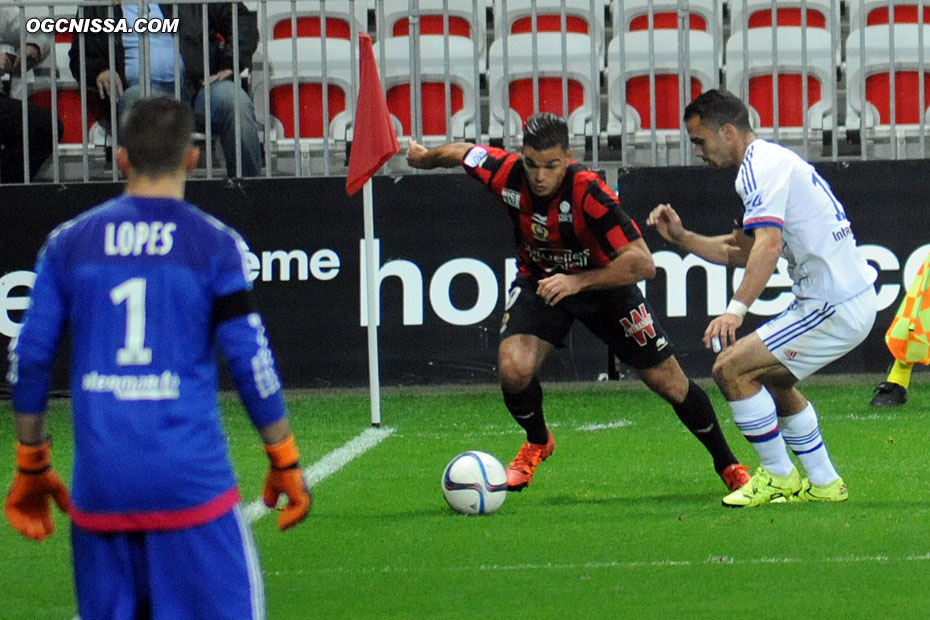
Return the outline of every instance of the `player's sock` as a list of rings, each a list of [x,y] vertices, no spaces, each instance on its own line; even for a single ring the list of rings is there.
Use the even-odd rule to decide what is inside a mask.
[[[912,364],[908,364],[899,360],[895,360],[890,370],[887,381],[901,386],[906,389],[908,388],[913,366]]]
[[[806,408],[794,415],[780,418],[781,431],[785,441],[795,454],[803,467],[811,484],[818,486],[825,486],[835,481],[839,476],[832,463],[825,445],[822,439],[816,412],[809,401]]]
[[[541,386],[538,378],[534,376],[530,383],[524,390],[514,393],[502,389],[505,404],[508,410],[517,422],[526,432],[528,441],[532,443],[546,444],[548,440],[548,433],[542,408],[543,398]]]
[[[758,393],[746,399],[729,402],[734,421],[759,456],[761,464],[770,473],[783,477],[789,476],[794,466],[788,454],[784,439],[780,433],[774,400],[766,389],[762,388]]]
[[[680,420],[688,429],[704,446],[713,458],[715,471],[719,474],[728,466],[739,462],[730,449],[721,429],[720,425],[710,400],[706,393],[696,384],[689,379],[689,389],[684,401],[678,404],[672,404],[674,410]]]

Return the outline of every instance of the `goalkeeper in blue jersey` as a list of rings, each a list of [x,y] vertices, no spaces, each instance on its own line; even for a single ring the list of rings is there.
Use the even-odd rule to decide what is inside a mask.
[[[17,472],[4,508],[9,523],[26,536],[40,541],[53,532],[49,498],[70,513],[75,581],[80,617],[90,619],[264,619],[264,592],[255,546],[243,516],[218,409],[216,348],[227,358],[235,384],[270,459],[263,500],[271,508],[283,494],[288,502],[277,522],[282,531],[301,521],[310,509],[311,497],[298,464],[298,452],[285,410],[280,383],[262,320],[252,302],[245,264],[246,244],[236,232],[183,200],[185,179],[200,155],[189,139],[195,125],[189,107],[167,98],[141,99],[121,120],[118,164],[129,177],[124,194],[54,229],[40,252],[32,298],[20,334],[11,342],[9,375],[15,412]],[[71,335],[71,381],[75,450],[71,497],[52,467],[45,417],[51,363],[65,328]]]

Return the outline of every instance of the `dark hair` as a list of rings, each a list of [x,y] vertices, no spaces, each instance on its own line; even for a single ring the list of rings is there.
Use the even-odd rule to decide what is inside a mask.
[[[126,149],[130,166],[135,172],[152,177],[166,176],[175,173],[184,161],[188,149],[192,144],[191,135],[194,129],[194,117],[189,106],[171,98],[163,96],[139,99],[121,118],[118,135],[120,145]]]
[[[569,150],[569,137],[567,123],[563,118],[550,112],[544,112],[531,115],[525,122],[523,137],[523,144],[539,151],[545,150],[559,145],[563,150]]]
[[[752,131],[747,107],[737,96],[725,90],[719,89],[712,89],[702,93],[697,97],[685,108],[683,120],[687,122],[694,117],[699,117],[704,124],[715,131],[726,124],[730,124],[740,131]]]

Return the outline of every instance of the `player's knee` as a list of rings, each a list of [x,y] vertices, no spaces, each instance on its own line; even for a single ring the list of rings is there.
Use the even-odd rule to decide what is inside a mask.
[[[519,392],[526,388],[532,380],[535,370],[532,360],[522,359],[518,356],[512,355],[502,355],[500,361],[500,366],[499,371],[501,386],[506,390],[510,392]]]
[[[686,398],[689,388],[689,383],[688,379],[678,367],[664,369],[662,372],[648,373],[642,373],[641,377],[645,384],[654,392],[671,404],[677,404],[681,402]]]
[[[736,372],[735,365],[731,362],[732,356],[720,355],[717,358],[712,368],[712,375],[717,385],[725,392],[727,387],[731,386],[738,380],[738,373]]]

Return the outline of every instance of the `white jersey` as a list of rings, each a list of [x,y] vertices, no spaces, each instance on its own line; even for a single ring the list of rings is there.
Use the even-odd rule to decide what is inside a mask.
[[[877,277],[877,271],[868,264],[859,249],[842,205],[833,194],[829,186],[810,164],[789,149],[762,139],[756,139],[747,148],[735,183],[736,189],[744,205],[743,229],[748,232],[763,226],[776,226],[782,229],[782,254],[786,259],[795,297],[817,299],[839,304],[857,295],[873,284]]]

